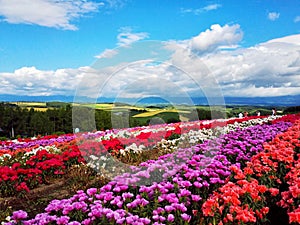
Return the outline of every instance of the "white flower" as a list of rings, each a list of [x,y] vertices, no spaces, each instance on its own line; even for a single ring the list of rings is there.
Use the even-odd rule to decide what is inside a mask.
[[[121,149],[120,152],[121,155],[125,156],[125,150]]]
[[[90,155],[90,158],[95,161],[99,159],[98,157],[94,155]]]
[[[103,156],[101,156],[100,159],[104,161],[108,160],[107,159],[107,157]]]

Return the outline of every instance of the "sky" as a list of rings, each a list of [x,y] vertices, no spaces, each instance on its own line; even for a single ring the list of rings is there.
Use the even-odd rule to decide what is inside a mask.
[[[49,96],[54,95],[99,97],[99,95],[107,97],[117,96],[127,97],[160,96],[214,96],[253,97],[292,95],[300,95],[300,0],[279,1],[275,0],[246,0],[242,1],[230,0],[219,1],[189,0],[13,0],[0,0],[0,94],[39,96]]]

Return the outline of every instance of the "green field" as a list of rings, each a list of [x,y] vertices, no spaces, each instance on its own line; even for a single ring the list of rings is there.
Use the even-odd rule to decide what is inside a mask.
[[[47,109],[51,109],[63,107],[67,105],[78,106],[86,107],[98,110],[102,110],[110,112],[131,112],[132,117],[137,119],[140,118],[152,118],[155,116],[163,114],[174,113],[180,114],[181,117],[187,119],[184,115],[196,111],[209,112],[213,110],[218,111],[225,111],[228,116],[231,117],[237,116],[241,112],[247,111],[250,115],[256,115],[256,111],[260,111],[262,115],[267,115],[271,114],[271,107],[255,106],[193,106],[183,106],[181,105],[169,107],[167,106],[164,108],[158,105],[157,108],[155,105],[150,107],[146,106],[137,106],[119,103],[98,103],[80,104],[74,103],[52,102],[48,103],[44,102],[11,102],[11,104],[15,104],[22,108],[30,109],[32,108],[36,111],[46,111]],[[283,107],[277,110],[278,113],[282,113],[285,108]]]

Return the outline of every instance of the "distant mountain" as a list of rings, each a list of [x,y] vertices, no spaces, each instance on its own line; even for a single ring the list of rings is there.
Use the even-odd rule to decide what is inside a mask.
[[[293,96],[288,96],[266,97],[225,97],[224,100],[226,105],[250,105],[273,106],[300,106],[300,95],[295,95]],[[141,99],[118,98],[116,101],[124,103],[133,104],[184,104],[205,105],[209,105],[208,100],[204,97],[181,98],[175,98],[166,99],[158,97],[146,97]],[[41,102],[50,102],[54,101],[69,102],[74,102],[74,96],[52,95],[54,96],[23,96],[3,94],[0,97],[0,102],[14,102],[18,101]],[[76,97],[76,102],[85,102],[94,103],[95,99],[90,98],[86,97]],[[96,101],[99,103],[111,103],[115,102],[115,98],[104,98],[102,97]],[[208,99],[213,101],[209,104],[223,104],[223,99],[212,99]]]

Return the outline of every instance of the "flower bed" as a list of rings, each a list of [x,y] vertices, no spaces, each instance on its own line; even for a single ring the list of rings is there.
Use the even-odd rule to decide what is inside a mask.
[[[182,124],[179,128],[179,124],[168,125],[167,133],[171,135],[175,133],[183,132],[179,138],[171,140],[159,139],[163,137],[163,125],[155,126],[151,127],[153,133],[150,133],[149,126],[147,133],[144,128],[142,133],[140,128],[125,130],[120,130],[117,132],[101,132],[84,134],[76,139],[72,135],[54,136],[48,136],[44,139],[40,138],[32,140],[28,139],[24,140],[19,140],[19,143],[13,145],[8,141],[5,148],[2,148],[2,156],[0,156],[0,181],[1,185],[0,192],[1,196],[12,196],[18,193],[22,193],[27,192],[41,184],[46,183],[50,178],[61,177],[70,166],[82,163],[87,159],[88,165],[98,170],[101,168],[115,170],[108,165],[116,166],[115,158],[128,160],[129,157],[139,157],[140,151],[129,152],[129,154],[117,154],[128,151],[121,142],[131,143],[137,138],[145,142],[152,136],[151,145],[155,144],[159,147],[161,142],[170,143],[175,142],[174,146],[166,145],[168,150],[163,151],[162,154],[176,150],[177,148],[176,142],[186,142],[186,138],[194,141],[191,143],[202,142],[206,139],[210,139],[221,133],[225,133],[236,129],[237,127],[242,128],[255,124],[270,122],[274,118],[257,118],[252,120],[240,119],[231,119],[227,121],[200,121]],[[200,127],[203,129],[196,131],[192,130]],[[155,127],[159,131],[154,131]],[[149,137],[146,141],[145,137]],[[114,158],[109,155],[114,155]]]
[[[59,200],[54,200],[49,204],[44,213],[36,215],[35,219],[27,220],[25,211],[18,211],[13,214],[11,224],[22,220],[24,224],[47,224],[51,223],[62,224],[182,224],[200,224],[202,215],[201,211],[202,203],[216,190],[228,182],[231,174],[230,168],[242,168],[251,157],[263,149],[263,143],[272,140],[277,134],[286,130],[292,123],[279,122],[272,125],[258,125],[226,134],[216,139],[207,141],[194,147],[179,150],[171,154],[164,155],[157,160],[143,162],[140,167],[132,167],[132,173],[126,173],[99,189],[91,188],[87,192],[81,191],[69,199]],[[250,182],[247,187],[258,187],[259,194],[263,192],[256,182]],[[265,214],[266,208],[259,213]],[[234,152],[229,150],[234,148]],[[149,181],[148,185],[143,185]]]
[[[264,150],[253,157],[251,161],[247,163],[247,167],[242,170],[236,167],[232,167],[233,174],[229,183],[223,186],[210,197],[203,205],[203,211],[206,218],[206,223],[225,224],[234,224],[238,223],[251,224],[263,224],[267,221],[280,224],[300,224],[300,173],[299,175],[300,168],[299,152],[300,146],[300,119],[292,127],[282,134],[277,135],[272,142],[264,144]],[[277,209],[278,216],[273,212],[268,214],[270,209]],[[287,212],[288,218],[283,214]]]

